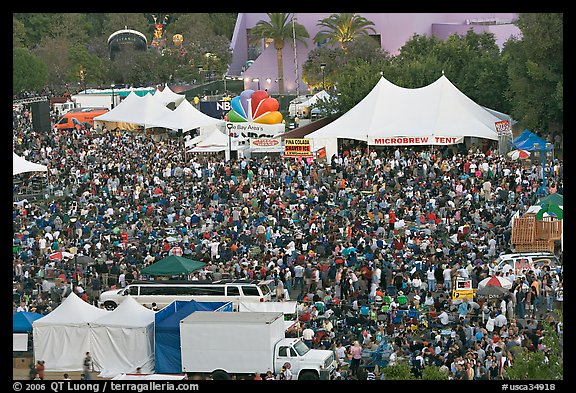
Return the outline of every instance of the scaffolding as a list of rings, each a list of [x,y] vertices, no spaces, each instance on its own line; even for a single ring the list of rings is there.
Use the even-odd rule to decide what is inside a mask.
[[[556,240],[561,240],[562,230],[561,221],[553,217],[546,217],[537,221],[535,213],[530,213],[513,220],[511,241],[513,248],[516,252],[538,252],[545,251],[553,253]]]

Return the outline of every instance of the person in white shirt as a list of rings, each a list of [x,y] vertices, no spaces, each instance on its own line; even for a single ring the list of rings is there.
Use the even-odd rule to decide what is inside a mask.
[[[438,318],[442,325],[445,326],[449,324],[449,317],[445,310],[441,310],[443,311],[438,315]]]

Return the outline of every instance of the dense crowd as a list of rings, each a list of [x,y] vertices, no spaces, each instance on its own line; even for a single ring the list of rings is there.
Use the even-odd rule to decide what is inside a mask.
[[[450,298],[454,278],[471,278],[474,287],[484,278],[495,274],[493,260],[500,254],[510,251],[511,215],[528,209],[542,190],[542,166],[536,162],[511,160],[496,153],[494,145],[399,147],[373,149],[351,142],[342,146],[341,153],[326,161],[284,159],[280,157],[240,158],[227,162],[219,156],[198,156],[186,153],[180,139],[152,132],[113,132],[96,129],[40,133],[32,131],[28,111],[14,111],[13,151],[30,161],[50,166],[45,197],[34,201],[22,200],[27,184],[42,174],[22,174],[14,184],[13,225],[14,311],[31,310],[45,314],[53,310],[70,290],[96,305],[100,292],[144,278],[140,270],[168,255],[174,247],[181,247],[184,256],[207,263],[206,268],[191,275],[190,279],[248,278],[271,279],[276,300],[298,300],[299,320],[290,333],[301,335],[311,347],[335,350],[340,366],[340,378],[373,379],[379,370],[366,366],[371,355],[386,353],[387,365],[406,358],[417,376],[425,365],[436,365],[452,379],[501,379],[504,368],[513,362],[515,347],[527,347],[530,351],[544,350],[542,339],[545,319],[559,327],[555,311],[562,303],[563,271],[535,270],[524,276],[510,277],[513,287],[504,299],[490,302],[468,301],[457,303]],[[547,168],[545,193],[563,193],[563,160],[555,159]],[[57,259],[49,257],[57,251],[71,252],[82,257]]]

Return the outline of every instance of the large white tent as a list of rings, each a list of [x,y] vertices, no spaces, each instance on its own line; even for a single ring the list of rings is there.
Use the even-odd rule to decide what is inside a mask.
[[[93,306],[82,300],[72,292],[60,305],[47,315],[33,322],[33,341],[35,361],[44,360],[46,371],[81,371],[85,354],[91,351],[91,336],[89,323],[108,313],[107,311]]]
[[[100,371],[102,377],[111,377],[123,373],[134,373],[137,367],[141,367],[141,371],[146,374],[153,373],[155,364],[154,353],[154,328],[155,312],[143,306],[131,297],[127,297],[115,310],[95,320],[90,323],[92,354],[94,370]]]
[[[45,165],[38,164],[27,160],[13,152],[13,176],[21,173],[30,172],[47,172],[49,168]]]
[[[411,89],[398,86],[382,77],[369,94],[354,107],[339,118],[307,136],[315,141],[315,147],[331,144],[338,138],[354,139],[364,141],[373,146],[416,145],[445,145],[463,142],[463,137],[473,137],[498,140],[495,123],[501,119],[473,101],[452,84],[443,74],[439,79],[427,86]]]
[[[157,117],[149,121],[150,126],[161,127],[176,130],[181,129],[185,132],[195,128],[211,126],[217,125],[215,126],[225,127],[226,122],[223,120],[214,118],[203,113],[197,109],[187,100],[183,100],[176,108],[175,110],[167,113],[163,113]]]
[[[185,95],[178,94],[171,90],[167,84],[166,84],[163,90],[156,90],[155,94],[153,95],[154,99],[160,103],[165,106],[171,103],[175,103],[177,107],[186,99]]]
[[[228,136],[216,129],[206,133],[200,141],[192,149],[188,150],[193,153],[212,153],[224,151],[228,151],[228,144],[230,139],[232,150],[235,151],[245,148],[244,146],[241,146],[239,142],[245,142],[246,138],[240,136],[236,138],[229,138]]]
[[[96,121],[126,123],[136,124],[147,128],[154,127],[150,125],[153,120],[162,116],[167,115],[173,112],[158,101],[154,99],[152,94],[146,94],[142,97],[136,98],[137,94],[130,93],[119,105],[112,110],[93,119]]]

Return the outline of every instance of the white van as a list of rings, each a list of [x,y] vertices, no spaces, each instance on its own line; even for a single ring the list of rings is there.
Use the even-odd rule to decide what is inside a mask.
[[[131,283],[124,288],[103,292],[99,299],[99,305],[103,305],[107,310],[113,310],[129,295],[141,304],[150,308],[153,302],[160,309],[177,300],[193,300],[201,302],[209,302],[232,301],[234,311],[238,310],[239,302],[271,302],[271,291],[267,281],[240,279],[232,280],[204,281],[179,281],[175,280],[159,281],[143,281]]]
[[[501,272],[504,274],[509,271],[513,271],[516,275],[521,274],[522,270],[528,271],[533,270],[536,266],[541,269],[545,266],[550,266],[550,269],[559,272],[561,265],[558,259],[554,254],[547,252],[536,252],[532,253],[517,253],[500,255],[494,262],[496,272]]]

